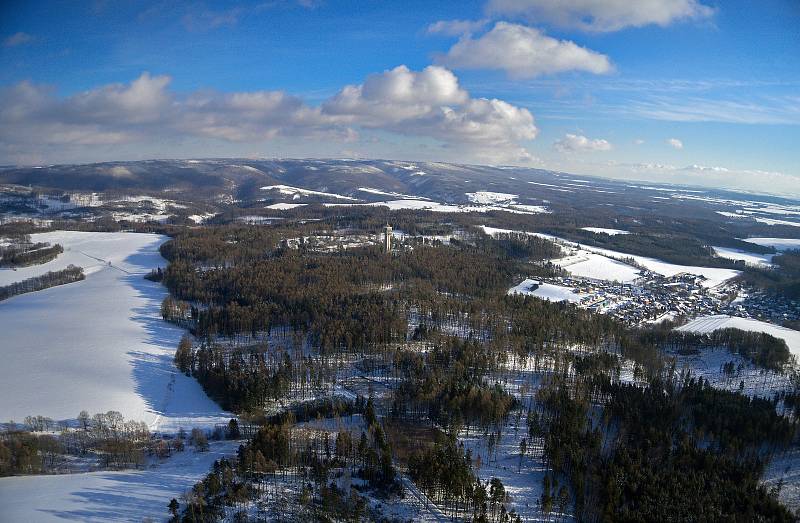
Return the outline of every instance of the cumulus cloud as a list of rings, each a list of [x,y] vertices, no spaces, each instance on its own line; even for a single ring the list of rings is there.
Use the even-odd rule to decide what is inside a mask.
[[[531,159],[521,142],[536,138],[537,130],[530,111],[496,99],[471,98],[451,71],[436,65],[417,72],[400,65],[392,70],[370,76],[361,84],[348,86],[319,106],[309,105],[300,98],[282,91],[263,91],[222,93],[210,90],[179,94],[169,88],[171,79],[167,76],[155,76],[145,73],[131,83],[102,86],[64,98],[58,98],[50,87],[24,82],[0,90],[4,103],[0,109],[0,140],[6,153],[13,150],[15,158],[33,158],[40,147],[46,146],[57,152],[61,148],[90,145],[141,144],[148,146],[168,140],[174,142],[196,138],[243,143],[260,143],[278,138],[297,137],[353,142],[362,130],[389,131],[414,138],[431,139],[454,151],[462,151],[473,160],[519,162]]]
[[[534,139],[538,132],[530,111],[496,99],[472,98],[459,86],[457,78],[451,71],[439,66],[430,66],[419,72],[415,72],[402,65],[391,70],[369,76],[363,84],[347,86],[322,106],[323,114],[364,127],[381,128],[408,135],[421,135],[431,137],[454,146],[468,146],[472,152],[492,161],[525,161],[532,158],[518,142]]]
[[[684,147],[683,143],[680,139],[674,138],[669,138],[666,142],[669,146],[675,149],[680,150]]]
[[[487,10],[491,13],[498,15],[519,17],[537,23],[545,22],[560,26],[595,32],[607,32],[620,30],[629,27],[640,27],[650,25],[667,26],[676,21],[705,19],[712,16],[716,10],[695,0],[505,0],[489,0]]]
[[[440,34],[448,36],[458,36],[475,32],[482,30],[489,21],[484,19],[475,21],[467,20],[448,20],[438,21],[428,26],[426,31],[430,34]]]
[[[548,36],[537,29],[507,22],[497,22],[490,31],[477,38],[467,35],[462,36],[446,54],[435,57],[438,63],[457,69],[481,69],[504,70],[510,77],[527,78],[569,71],[584,71],[596,74],[605,74],[614,70],[607,56],[587,49],[567,40],[559,40]]]
[[[24,32],[18,32],[14,34],[9,36],[3,40],[3,47],[14,47],[22,45],[29,43],[34,40],[33,36]]]
[[[568,134],[554,143],[554,147],[559,151],[569,153],[573,152],[596,151],[608,151],[612,149],[612,144],[604,139],[591,139],[582,135]]]

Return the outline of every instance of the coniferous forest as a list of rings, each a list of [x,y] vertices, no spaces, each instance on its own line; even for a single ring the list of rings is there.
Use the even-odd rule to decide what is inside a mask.
[[[170,264],[152,275],[171,291],[162,305],[162,318],[189,329],[174,353],[179,371],[196,378],[211,397],[260,429],[234,460],[220,462],[173,512],[175,520],[210,521],[244,513],[288,484],[300,493],[299,513],[314,519],[370,520],[385,517],[365,500],[372,496],[387,499],[419,492],[445,516],[470,521],[518,521],[502,479],[482,473],[510,439],[519,458],[519,474],[531,474],[522,466],[526,459],[538,459],[546,472],[531,478],[541,495],[523,501],[555,520],[571,517],[581,521],[732,521],[792,521],[796,517],[778,502],[776,489],[763,486],[761,477],[770,460],[797,444],[797,396],[766,397],[722,390],[677,364],[674,356],[722,347],[768,372],[783,373],[790,358],[785,343],[772,337],[728,329],[710,336],[677,332],[666,326],[630,329],[610,318],[570,305],[506,293],[522,277],[548,277],[561,270],[545,261],[555,255],[557,246],[538,237],[509,234],[494,239],[469,228],[446,243],[407,238],[390,254],[371,244],[323,251],[304,240],[288,245],[286,238],[305,239],[342,229],[353,235],[374,225],[357,217],[342,222],[263,227],[221,226],[179,230],[161,251]],[[424,220],[414,227],[421,237],[427,233]],[[319,430],[332,422],[338,430]]]

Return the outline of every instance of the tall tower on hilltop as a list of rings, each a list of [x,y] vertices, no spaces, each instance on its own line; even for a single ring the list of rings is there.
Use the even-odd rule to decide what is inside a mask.
[[[391,226],[387,224],[383,229],[384,239],[383,237],[384,248],[385,253],[391,253],[392,247],[392,230],[393,230]]]

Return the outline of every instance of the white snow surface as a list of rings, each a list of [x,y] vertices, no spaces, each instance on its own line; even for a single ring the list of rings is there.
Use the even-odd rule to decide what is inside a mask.
[[[47,272],[65,269],[70,264],[83,268],[86,275],[103,269],[109,262],[123,270],[136,271],[138,267],[126,261],[129,255],[153,243],[153,235],[147,235],[116,233],[92,233],[72,231],[59,231],[55,232],[32,234],[30,239],[34,242],[42,242],[62,245],[65,251],[55,259],[47,263],[16,269],[0,268],[0,285],[6,285],[10,283],[41,275]],[[160,259],[153,266],[166,264],[165,260],[161,259],[156,247],[156,255]]]
[[[93,522],[141,522],[149,517],[152,521],[164,521],[168,518],[167,506],[171,498],[180,499],[181,495],[209,472],[214,461],[227,456],[234,456],[240,441],[212,442],[208,452],[197,453],[188,444],[184,452],[176,453],[166,461],[152,468],[144,470],[114,471],[59,475],[20,476],[0,478],[0,504],[3,508],[3,521],[44,523],[70,521]]]
[[[65,254],[54,262],[65,265],[67,261],[86,267],[88,275],[85,280],[11,298],[0,303],[0,356],[4,362],[0,369],[0,381],[4,390],[14,392],[0,396],[0,421],[21,420],[28,415],[43,415],[59,420],[74,419],[82,409],[93,413],[117,410],[127,419],[143,421],[153,430],[172,431],[179,427],[206,426],[226,422],[232,417],[209,399],[196,381],[177,371],[172,362],[175,349],[184,331],[163,321],[160,316],[160,305],[167,292],[160,284],[146,280],[142,277],[154,267],[167,265],[157,250],[167,237],[152,234],[78,232],[54,232],[32,235],[32,240],[57,242],[64,246]]]
[[[259,189],[264,190],[277,190],[280,194],[293,196],[295,199],[301,196],[320,196],[353,201],[359,201],[355,198],[332,193],[317,191],[301,188],[285,185],[272,185],[270,186],[264,186]]]
[[[424,200],[428,200],[428,198],[420,196],[414,196],[396,192],[385,191],[373,188],[359,187],[358,189],[359,191],[381,196],[389,196],[395,198],[407,198]]]
[[[800,239],[781,238],[761,237],[754,237],[743,239],[744,241],[767,247],[771,247],[779,251],[783,251],[796,249],[800,249]]]
[[[600,280],[613,281],[617,281],[625,283],[631,282],[640,277],[640,270],[635,267],[599,254],[586,251],[579,251],[576,255],[570,256],[552,261],[575,276]]]
[[[752,216],[755,221],[769,225],[783,225],[787,226],[800,227],[800,222],[796,222],[792,221],[782,220],[767,218]]]
[[[518,285],[509,289],[508,294],[520,294],[534,296],[545,300],[554,302],[567,301],[573,303],[578,302],[587,295],[576,293],[567,287],[546,283],[541,283],[535,280],[526,279]],[[531,288],[538,284],[538,288],[531,290]]]
[[[494,192],[490,191],[479,191],[471,193],[465,193],[469,201],[473,203],[485,205],[498,204],[509,204],[514,203],[514,201],[519,195],[514,194]]]
[[[769,254],[758,254],[738,249],[722,247],[712,247],[714,250],[716,255],[723,258],[743,261],[747,264],[756,266],[767,267],[771,266],[771,262],[773,255]]]
[[[460,213],[477,212],[502,211],[520,214],[537,214],[550,212],[545,207],[537,206],[514,204],[507,207],[503,207],[491,205],[467,205],[445,204],[427,200],[415,199],[401,199],[386,201],[360,204],[338,203],[328,203],[322,204],[326,207],[357,206],[378,206],[387,207],[391,210],[399,210],[408,209],[447,213]]]
[[[584,227],[581,229],[598,234],[602,233],[607,234],[611,236],[618,235],[627,235],[631,232],[623,230],[610,228],[590,227]]]
[[[595,253],[607,258],[623,259],[632,259],[636,263],[652,272],[668,277],[683,273],[705,276],[706,280],[702,282],[702,286],[713,288],[739,275],[740,271],[731,269],[694,266],[686,266],[669,263],[657,259],[644,256],[623,253],[611,250],[577,243],[547,234],[501,229],[485,226],[481,226],[485,233],[494,236],[503,233],[521,233],[541,237],[579,250],[578,254],[589,253]],[[620,279],[612,277],[605,277],[599,279]],[[551,260],[555,263],[561,263],[562,260]],[[614,267],[615,272],[621,268]]]
[[[277,210],[289,210],[307,205],[308,204],[296,203],[287,203],[284,202],[280,203],[276,203],[265,207],[266,209]]]
[[[762,321],[749,318],[734,317],[726,315],[712,315],[710,316],[701,316],[678,328],[678,330],[691,332],[706,333],[712,332],[719,329],[730,328],[735,328],[747,331],[759,332],[763,332],[785,340],[790,351],[794,356],[800,358],[800,331],[797,331]]]

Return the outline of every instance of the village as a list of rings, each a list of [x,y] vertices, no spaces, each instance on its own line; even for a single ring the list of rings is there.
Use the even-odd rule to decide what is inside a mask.
[[[515,287],[520,293],[538,295],[537,290],[544,284],[563,288],[558,296],[540,296],[553,301],[562,301],[557,298],[575,303],[578,307],[609,315],[619,319],[629,326],[642,326],[667,320],[721,314],[744,318],[751,318],[778,323],[800,320],[800,304],[795,300],[778,300],[747,289],[740,282],[730,281],[720,286],[709,288],[702,284],[705,280],[702,276],[684,273],[668,277],[644,270],[640,279],[627,283],[569,276],[538,280],[528,280],[525,288]]]

